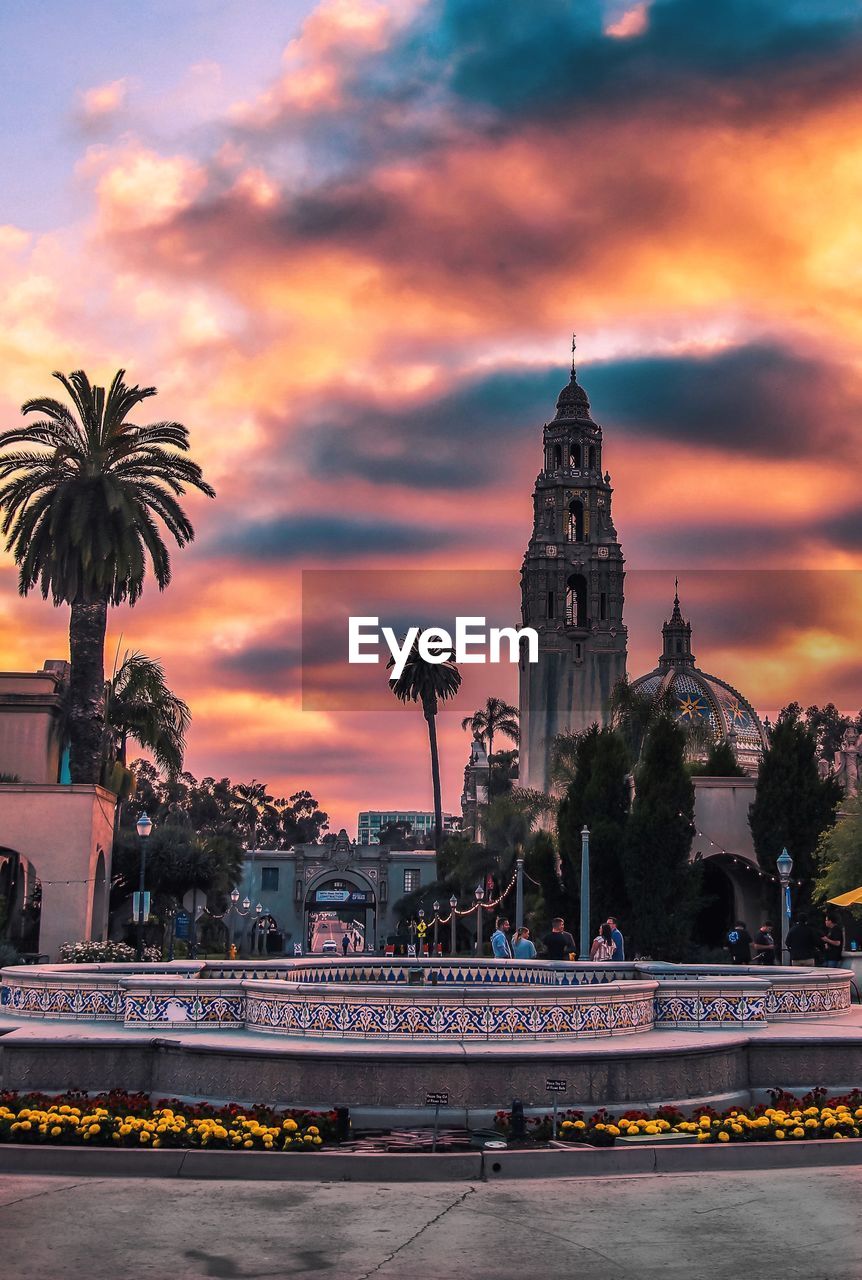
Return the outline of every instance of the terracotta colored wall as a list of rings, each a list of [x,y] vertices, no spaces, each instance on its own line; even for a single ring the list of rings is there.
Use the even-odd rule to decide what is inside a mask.
[[[0,784],[0,847],[16,850],[32,862],[43,889],[39,949],[55,961],[62,942],[91,938],[94,921],[102,938],[107,914],[106,899],[109,885],[115,797],[100,787],[88,785]],[[99,892],[99,903],[94,902],[99,851],[104,852],[106,874]]]

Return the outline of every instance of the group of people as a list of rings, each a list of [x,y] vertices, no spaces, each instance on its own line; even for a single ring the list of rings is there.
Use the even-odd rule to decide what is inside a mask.
[[[823,927],[817,927],[802,917],[795,919],[787,933],[787,947],[792,965],[810,967],[819,963],[828,968],[841,968],[844,943],[843,931],[837,919],[827,913]],[[772,965],[782,962],[772,923],[767,921],[761,925],[757,934],[752,938],[744,921],[737,921],[726,937],[733,964],[746,965],[753,963]]]
[[[493,954],[496,958],[529,960],[537,957],[537,950],[528,927],[520,927],[510,939],[510,922],[508,917],[497,917],[495,930],[490,939]],[[592,944],[589,959],[600,962],[625,961],[625,948],[624,939],[615,918],[609,917],[602,925]],[[551,960],[575,960],[577,956],[577,946],[571,933],[565,929],[565,921],[558,916],[551,921],[551,932],[541,940],[544,951],[543,958]]]

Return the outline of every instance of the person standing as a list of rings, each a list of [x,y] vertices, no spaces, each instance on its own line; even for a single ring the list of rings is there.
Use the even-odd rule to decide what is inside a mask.
[[[747,965],[751,963],[752,938],[744,921],[737,921],[732,929],[727,934],[727,946],[730,952],[732,963],[738,965]]]
[[[825,918],[825,931],[821,938],[825,953],[824,967],[831,968],[840,968],[842,963],[842,957],[844,942],[843,931],[836,918],[828,914]]]
[[[614,953],[611,958],[617,962],[625,962],[625,951],[624,938],[619,928],[616,918],[612,917],[608,917],[607,923],[610,928],[614,947]]]
[[[514,957],[520,960],[526,960],[535,959],[537,954],[535,946],[530,937],[530,929],[527,927],[523,927],[515,932],[512,946]]]
[[[512,950],[508,935],[510,927],[510,921],[504,917],[498,917],[496,921],[496,928],[490,939],[492,953],[495,958],[512,958]]]
[[[614,959],[615,946],[612,935],[610,924],[606,922],[600,926],[600,932],[593,941],[590,953],[590,960],[601,963]]]
[[[350,945],[350,939],[349,935],[346,931],[342,937],[342,951],[344,956],[347,956]]]
[[[819,939],[817,934],[807,921],[797,917],[788,931],[786,939],[791,965],[811,967],[815,964],[816,953],[819,948]]]
[[[551,932],[542,940],[549,960],[573,960],[576,953],[576,945],[571,934],[564,929],[564,921],[560,916],[552,920]]]
[[[756,954],[756,962],[765,965],[775,965],[775,943],[772,931],[773,927],[770,922],[765,922],[761,926],[756,938],[752,942],[752,948]]]

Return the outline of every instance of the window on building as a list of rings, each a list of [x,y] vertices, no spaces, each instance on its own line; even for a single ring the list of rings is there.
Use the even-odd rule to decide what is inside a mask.
[[[278,890],[279,880],[279,867],[263,867],[261,873],[261,887],[262,891],[274,892]]]
[[[586,579],[581,575],[576,574],[570,576],[567,581],[566,600],[566,625],[572,627],[583,627],[587,625],[587,586]]]
[[[569,505],[567,535],[569,541],[582,542],[588,539],[589,533],[589,512],[580,500],[573,500]]]
[[[547,597],[547,615],[548,619],[554,619],[555,615],[555,595],[554,591],[549,591]]]
[[[607,617],[607,594],[604,592],[600,592],[600,618],[603,622]]]
[[[559,470],[562,466],[562,448],[559,444],[554,446],[553,451],[553,470]]]
[[[412,868],[404,869],[403,878],[403,890],[404,894],[412,893],[420,887],[420,873],[419,869]]]

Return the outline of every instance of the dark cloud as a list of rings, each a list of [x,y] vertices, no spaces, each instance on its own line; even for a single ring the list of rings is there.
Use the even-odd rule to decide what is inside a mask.
[[[322,556],[355,558],[370,553],[389,552],[395,555],[407,551],[425,551],[445,547],[455,541],[455,532],[445,529],[401,522],[325,515],[300,514],[275,517],[269,520],[238,522],[226,532],[212,539],[207,549],[211,555],[225,554],[262,562],[290,562]]]
[[[505,470],[506,447],[513,442],[534,437],[538,459],[541,445],[540,424],[553,413],[554,402],[567,377],[554,367],[539,369],[511,369],[463,382],[445,395],[398,410],[374,403],[343,401],[332,414],[333,402],[329,398],[321,419],[312,410],[307,420],[312,429],[305,433],[306,464],[314,476],[355,476],[379,484],[397,484],[419,489],[467,489],[481,487]]]
[[[531,4],[502,6],[495,0],[444,0],[423,7],[414,23],[386,53],[357,67],[357,92],[367,87],[379,94],[392,82],[438,93],[442,82],[458,100],[507,116],[549,115],[565,108],[611,104],[628,111],[638,101],[679,102],[683,98],[695,114],[719,108],[725,113],[749,111],[754,103],[766,110],[786,109],[789,101],[834,93],[839,83],[850,84],[862,34],[862,14],[849,0],[710,0],[654,0],[644,32],[621,40],[603,34],[606,6],[598,0],[531,0]]]
[[[747,454],[805,456],[826,449],[842,451],[857,438],[862,401],[858,391],[847,388],[847,376],[840,366],[772,344],[760,343],[727,349],[713,354],[638,358],[591,367],[584,380],[602,419],[639,435],[657,436],[692,444],[738,449]]]
[[[604,425],[611,441],[615,432],[735,451],[752,457],[820,456],[823,450],[846,455],[857,437],[862,401],[842,367],[774,344],[758,343],[704,355],[681,355],[618,360],[588,367],[579,378],[590,396],[594,417]],[[568,378],[564,369],[553,366],[502,370],[464,381],[445,394],[398,410],[375,403],[327,397],[325,407],[308,406],[302,413],[304,462],[314,477],[357,477],[381,485],[452,489],[479,488],[507,472],[510,446],[534,441],[539,460],[541,424],[554,416],[556,397]],[[748,549],[749,535],[743,530],[723,530],[717,544],[712,529],[693,530],[683,550],[696,554],[720,544],[727,555]],[[761,547],[776,545],[786,534],[781,529],[764,531]],[[675,534],[670,545],[680,550]]]

